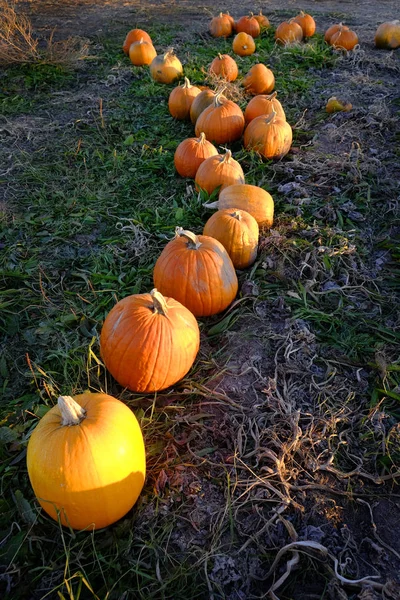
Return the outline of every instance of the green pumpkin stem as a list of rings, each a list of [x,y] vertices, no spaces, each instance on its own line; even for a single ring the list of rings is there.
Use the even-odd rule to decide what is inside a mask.
[[[60,396],[58,399],[58,406],[60,410],[61,414],[61,426],[66,426],[79,425],[86,417],[86,410],[82,407],[75,401],[73,397],[69,396]]]
[[[175,230],[175,236],[176,238],[181,237],[183,237],[187,238],[188,242],[187,246],[191,249],[196,249],[196,250],[202,245],[199,241],[197,236],[193,233],[187,230],[185,230],[181,227],[176,227]]]
[[[167,303],[165,298],[155,287],[150,293],[153,303],[153,311],[156,313],[162,314],[163,316],[167,316],[168,310]]]

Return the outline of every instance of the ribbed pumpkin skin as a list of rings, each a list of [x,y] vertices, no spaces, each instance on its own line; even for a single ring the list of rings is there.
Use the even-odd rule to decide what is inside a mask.
[[[140,40],[140,41],[131,43],[129,50],[129,57],[133,65],[138,66],[149,65],[155,57],[156,57],[157,53],[153,45],[146,41]]]
[[[212,104],[202,111],[196,122],[195,128],[195,132],[198,137],[203,130],[208,140],[218,145],[232,142],[241,138],[245,124],[243,112],[236,103],[217,94]]]
[[[301,13],[294,18],[293,21],[300,25],[302,29],[304,38],[308,38],[313,36],[316,30],[316,24],[314,18],[310,15],[301,11]]]
[[[276,92],[269,95],[258,95],[251,99],[246,107],[244,115],[246,124],[247,124],[255,118],[262,115],[268,115],[275,111],[276,116],[286,120],[286,116],[283,108],[280,102],[276,97]]]
[[[260,34],[260,25],[257,19],[252,15],[248,16],[241,16],[236,23],[235,28],[237,33],[243,32],[249,34],[253,38],[257,38]]]
[[[275,39],[277,43],[283,45],[292,43],[299,42],[303,39],[303,31],[299,24],[292,21],[290,22],[284,22],[279,25],[278,26],[275,33]]]
[[[255,95],[262,94],[267,94],[271,93],[275,86],[275,78],[273,72],[263,64],[259,63],[250,68],[250,69],[243,79],[242,84],[248,93]]]
[[[383,23],[378,27],[376,32],[374,41],[377,48],[386,49],[395,49],[400,47],[400,21],[396,21],[388,22]]]
[[[218,155],[218,150],[205,137],[202,133],[199,138],[189,138],[181,142],[176,149],[174,156],[174,162],[176,170],[182,177],[195,178],[199,166],[208,158],[212,156]]]
[[[152,78],[159,83],[169,84],[180,78],[183,72],[183,68],[179,59],[171,52],[168,52],[163,55],[159,55],[154,58],[150,65],[150,73]]]
[[[257,222],[254,217],[247,212],[239,209],[228,208],[228,209],[219,210],[209,218],[204,227],[203,234],[217,239],[224,247],[228,253],[236,269],[245,269],[254,263],[257,255],[259,228]]]
[[[145,41],[153,45],[152,40],[148,33],[141,29],[134,29],[129,31],[125,39],[123,46],[123,50],[126,55],[128,55],[130,46],[133,43],[141,40]]]
[[[175,118],[179,120],[184,120],[189,119],[191,106],[194,100],[201,92],[201,91],[198,87],[191,85],[189,80],[186,77],[183,86],[178,86],[171,91],[168,102],[169,113]]]
[[[252,185],[247,184],[239,185],[235,184],[225,188],[220,193],[218,201],[218,210],[237,208],[245,211],[253,216],[260,227],[271,227],[273,222],[274,210],[274,202],[272,196],[262,188]]]
[[[195,178],[196,190],[204,189],[210,195],[216,188],[220,187],[220,191],[226,187],[235,184],[243,184],[245,180],[242,168],[238,162],[231,157],[231,152],[229,151],[224,155],[218,154],[207,159],[199,166]]]
[[[235,37],[232,44],[232,48],[235,53],[240,56],[246,56],[250,55],[254,53],[256,48],[254,40],[252,36],[244,32],[239,32]]]
[[[195,98],[192,103],[190,110],[190,118],[192,123],[195,124],[199,116],[204,109],[211,105],[216,95],[216,93],[210,89],[206,89],[201,91],[201,93],[197,96]]]
[[[230,56],[226,54],[220,54],[214,58],[209,67],[209,74],[217,76],[222,78],[229,82],[236,81],[238,74],[238,67],[236,61]]]
[[[75,401],[87,411],[87,417],[78,425],[62,426],[59,406],[52,407],[39,422],[29,440],[27,452],[28,473],[34,492],[44,510],[57,521],[57,508],[60,512],[60,520],[63,525],[69,525],[75,529],[98,529],[110,525],[125,515],[135,503],[143,487],[146,469],[145,452],[142,434],[135,416],[125,404],[110,396],[98,393],[85,393],[74,397]]]
[[[210,33],[213,37],[229,37],[232,33],[232,24],[231,20],[228,15],[221,13],[217,17],[213,17],[210,23],[209,29]]]
[[[179,381],[191,368],[199,348],[199,330],[196,320],[187,310],[172,298],[165,298],[168,311],[166,316],[153,310],[153,302],[150,294],[138,294],[129,296],[118,302],[106,317],[101,331],[100,342],[101,355],[107,369],[120,385],[136,392],[152,392],[164,389]]]
[[[329,44],[335,48],[342,49],[349,51],[353,49],[358,43],[358,37],[356,33],[347,27],[342,27],[335,33],[331,36]]]
[[[211,316],[225,310],[234,299],[237,293],[238,285],[237,277],[232,262],[222,244],[213,238],[201,235],[197,237],[200,245],[198,249],[192,249],[186,238],[178,237],[168,243],[156,262],[153,274],[154,282],[158,290],[167,295],[173,295],[197,317]]]
[[[329,27],[326,31],[324,35],[324,39],[329,45],[330,43],[331,36],[338,32],[341,27],[342,27],[342,23],[338,23],[340,24],[335,24]]]
[[[257,152],[265,158],[270,159],[279,159],[285,156],[289,152],[292,141],[292,130],[290,125],[283,119],[276,117],[270,122],[271,115],[267,116],[263,115],[252,120],[246,128],[244,135],[244,144],[247,149],[251,149]]]

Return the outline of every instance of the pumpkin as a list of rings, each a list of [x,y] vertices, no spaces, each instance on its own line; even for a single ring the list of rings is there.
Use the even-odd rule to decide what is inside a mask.
[[[273,72],[263,64],[259,63],[253,65],[243,79],[242,84],[247,92],[253,95],[264,94],[269,94],[274,89],[275,83],[275,78]]]
[[[339,29],[344,25],[341,23],[337,24],[335,24],[329,27],[326,31],[324,35],[324,39],[329,45],[330,43],[330,39],[332,35],[339,31]]]
[[[244,32],[240,32],[234,37],[232,45],[233,52],[240,56],[246,56],[250,55],[254,53],[256,48],[254,40],[252,36]]]
[[[147,32],[141,29],[134,29],[129,31],[127,35],[123,44],[123,51],[127,56],[129,53],[129,49],[131,44],[138,41],[142,40],[147,42],[152,45],[153,45],[152,39]]]
[[[174,55],[172,50],[168,50],[164,55],[159,55],[154,58],[150,65],[150,75],[156,82],[168,84],[173,82],[181,77],[183,73],[183,68],[179,59]]]
[[[385,22],[379,25],[375,34],[375,45],[377,48],[390,49],[395,49],[400,47],[400,20],[395,20],[390,22]]]
[[[258,245],[259,229],[257,222],[254,217],[247,212],[236,208],[227,208],[216,212],[209,218],[204,227],[203,234],[217,239],[224,247],[228,253],[236,269],[244,269],[253,264],[256,258]]]
[[[277,92],[274,92],[269,95],[258,95],[251,99],[246,108],[244,114],[246,125],[255,118],[262,115],[268,115],[275,111],[277,116],[286,119],[286,116],[283,108],[280,102],[277,98]]]
[[[195,130],[197,137],[203,130],[207,139],[217,144],[223,144],[231,142],[241,138],[244,128],[244,117],[241,108],[234,102],[223,97],[222,93],[217,93],[212,104],[203,110],[196,121]]]
[[[278,44],[283,45],[292,43],[299,42],[303,39],[303,31],[300,25],[294,21],[291,20],[286,22],[282,22],[277,28],[275,32],[275,39]]]
[[[222,13],[223,15],[224,16],[228,18],[231,24],[232,28],[232,32],[236,31],[235,30],[236,24],[234,19],[230,14],[228,10],[226,13]]]
[[[267,17],[262,14],[262,10],[261,9],[258,15],[254,15],[254,18],[258,21],[260,28],[260,30],[266,29],[270,27],[270,23]]]
[[[191,105],[195,97],[199,95],[202,91],[197,87],[191,85],[189,80],[186,76],[184,79],[184,84],[173,89],[170,94],[168,102],[169,113],[176,119],[181,120],[189,119]]]
[[[235,29],[237,33],[243,32],[248,34],[253,38],[259,37],[260,33],[260,25],[257,19],[253,15],[251,12],[248,16],[243,16],[236,21]]]
[[[214,58],[210,65],[208,70],[209,74],[222,78],[229,82],[235,81],[238,75],[238,67],[236,62],[233,58],[226,54],[218,54],[218,56]]]
[[[233,28],[232,25],[231,17],[227,15],[220,12],[219,16],[213,17],[210,23],[209,29],[210,33],[213,37],[229,37],[232,33]]]
[[[211,104],[212,104],[216,94],[214,91],[208,88],[201,91],[201,93],[195,97],[191,105],[190,112],[190,118],[192,123],[195,124],[199,115],[201,114],[201,112]]]
[[[272,226],[274,213],[274,202],[272,196],[264,189],[254,185],[244,184],[233,184],[223,189],[220,194],[218,200],[212,203],[205,203],[204,206],[208,208],[216,208],[220,210],[233,208],[243,210],[252,215],[260,227],[269,228]]]
[[[147,41],[142,39],[139,41],[134,42],[130,45],[129,52],[129,57],[133,65],[138,66],[149,65],[152,61],[157,55],[157,53],[153,45]]]
[[[28,475],[35,494],[44,511],[55,520],[74,529],[98,529],[110,525],[125,515],[136,502],[144,484],[146,468],[144,443],[140,428],[135,416],[126,404],[106,394],[98,393],[84,393],[73,398],[69,396],[59,396],[57,404],[44,415],[34,430],[28,442],[27,455]]]
[[[351,103],[346,103],[340,100],[335,97],[330,97],[326,105],[326,112],[329,113],[333,113],[343,111],[349,111],[353,108]]]
[[[301,26],[303,33],[303,37],[308,38],[314,35],[316,28],[316,24],[314,18],[310,15],[302,11],[292,20]]]
[[[197,191],[205,190],[210,196],[215,189],[220,188],[220,190],[235,183],[244,184],[245,180],[243,171],[238,161],[232,158],[232,154],[229,149],[224,155],[219,154],[208,158],[198,167],[195,178],[195,183]]]
[[[197,317],[209,316],[223,311],[235,298],[238,288],[238,282],[234,267],[228,254],[220,242],[214,238],[202,235],[198,236],[177,226],[175,233],[175,238],[166,245],[156,262],[153,274],[154,282],[158,289],[166,295],[172,296],[184,305]]]
[[[292,130],[290,125],[283,119],[277,116],[274,111],[269,115],[262,115],[253,119],[246,127],[244,135],[244,144],[247,149],[251,149],[257,152],[266,159],[280,159],[286,155],[290,149],[292,141]]]
[[[165,297],[155,289],[149,293],[132,295],[124,298],[113,307],[105,319],[100,335],[100,350],[105,366],[120,385],[136,392],[153,392],[165,389],[180,380],[191,368],[199,348],[199,329],[196,321],[191,313],[174,298]]]
[[[329,44],[335,48],[349,51],[353,49],[358,43],[358,37],[356,33],[345,26],[341,26],[337,32],[331,35]]]
[[[199,167],[205,160],[211,156],[218,155],[218,150],[206,138],[204,132],[201,132],[199,138],[189,138],[182,141],[177,148],[174,155],[174,162],[177,172],[183,177],[188,177],[194,179]]]

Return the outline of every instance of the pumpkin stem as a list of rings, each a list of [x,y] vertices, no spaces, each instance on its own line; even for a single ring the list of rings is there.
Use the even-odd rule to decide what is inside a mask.
[[[169,48],[163,56],[163,57],[165,61],[168,57],[173,56],[174,50],[174,48],[172,47],[170,48]]]
[[[248,17],[249,19],[253,17],[254,15],[254,13],[253,12],[249,12],[249,16]]]
[[[203,203],[203,207],[214,209],[214,208],[218,208],[219,204],[219,202],[217,201],[215,201],[211,203]]]
[[[185,89],[191,88],[192,86],[189,79],[186,77],[184,77],[184,84],[181,86]]]
[[[304,11],[302,9],[299,14],[299,16],[304,17],[305,15]]]
[[[197,250],[201,245],[199,241],[197,236],[193,233],[187,230],[185,230],[181,227],[176,227],[175,230],[175,238],[182,237],[186,237],[188,240],[188,245],[187,243],[188,248]]]
[[[198,137],[197,141],[199,144],[204,144],[206,140],[206,137],[204,132],[201,132],[199,138]]]
[[[277,113],[275,111],[271,111],[271,113],[267,116],[266,117],[264,122],[267,124],[272,123],[275,118]]]
[[[227,150],[224,156],[223,157],[221,162],[224,163],[229,163],[232,157],[232,153],[231,150]]]
[[[216,107],[220,106],[224,103],[221,102],[221,98],[225,98],[223,95],[224,90],[225,92],[226,87],[223,87],[222,89],[217,92],[214,98],[213,104],[215,108]]]
[[[162,314],[163,316],[167,316],[168,310],[167,303],[165,298],[155,287],[150,293],[153,303],[153,311],[156,313]]]
[[[61,426],[66,426],[79,425],[86,417],[86,410],[82,407],[70,396],[60,396],[58,399],[58,406],[60,410],[61,414]]]
[[[234,213],[230,213],[230,217],[231,216],[239,221],[242,219],[240,218],[242,218],[240,213],[236,211],[232,212]]]
[[[268,100],[272,101],[273,100],[277,97],[277,91],[274,91],[274,92],[267,96]]]

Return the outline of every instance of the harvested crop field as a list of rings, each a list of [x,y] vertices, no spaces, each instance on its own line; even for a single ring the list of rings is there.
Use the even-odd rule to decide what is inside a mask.
[[[0,594],[12,600],[68,599],[131,600],[400,600],[400,127],[400,50],[377,50],[373,41],[378,24],[400,18],[398,2],[286,1],[223,3],[234,18],[262,9],[272,25],[256,39],[256,53],[242,58],[232,54],[232,38],[212,38],[208,31],[211,17],[219,13],[211,2],[66,1],[34,0],[14,4],[16,18],[30,21],[33,35],[9,50],[0,24],[0,258],[0,369],[1,401]],[[147,66],[134,67],[121,49],[127,31],[138,27],[148,32],[159,55],[172,46],[192,84],[216,86],[206,69],[218,52],[236,57],[240,77],[223,92],[244,110],[250,98],[239,83],[254,63],[262,62],[274,72],[278,95],[294,133],[291,150],[280,161],[265,160],[238,140],[217,146],[221,154],[228,148],[242,167],[247,184],[261,187],[272,195],[275,204],[274,225],[260,228],[257,258],[249,268],[237,271],[239,289],[235,300],[220,314],[199,318],[200,350],[190,371],[172,387],[153,393],[132,392],[118,384],[104,366],[98,339],[107,314],[120,299],[152,290],[154,265],[178,225],[199,235],[213,211],[204,205],[211,199],[174,170],[174,153],[179,143],[195,134],[192,122],[172,118],[167,105],[174,86],[154,82]],[[27,441],[60,395],[104,391],[126,403],[139,420],[146,447],[147,477],[137,503],[120,521],[100,530],[75,531],[51,519],[41,508],[30,485],[26,465]],[[282,47],[274,43],[274,30],[280,22],[296,15],[301,8],[316,17],[317,33],[307,41]],[[324,42],[325,29],[340,21],[358,32],[359,44],[349,52],[335,50]],[[324,106],[333,95],[352,105],[349,111],[328,114]],[[12,4],[0,0],[2,16]]]

